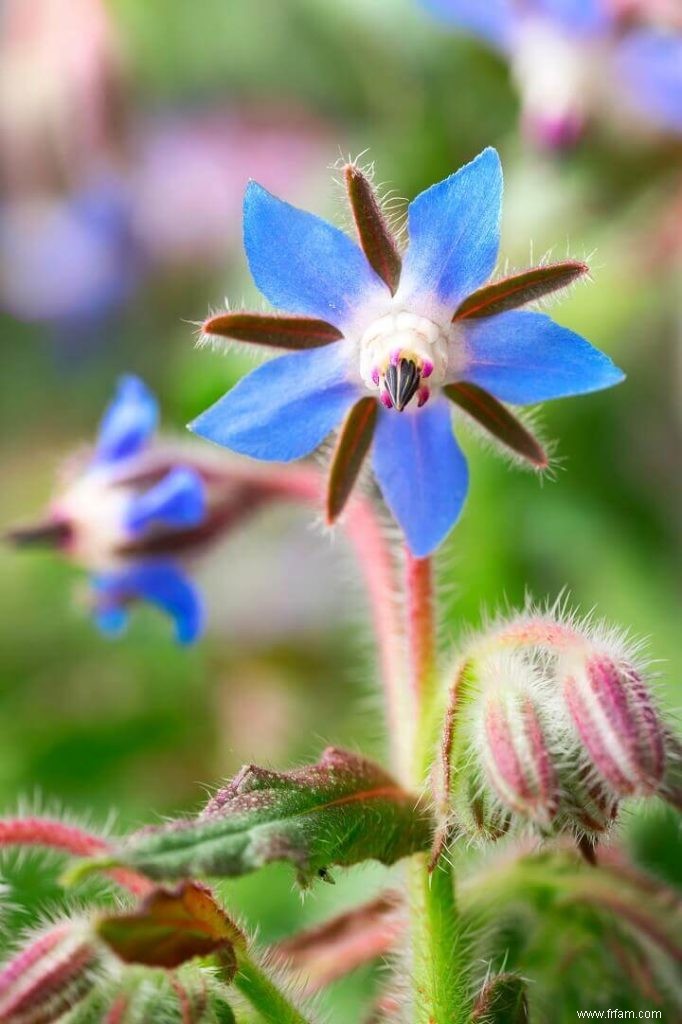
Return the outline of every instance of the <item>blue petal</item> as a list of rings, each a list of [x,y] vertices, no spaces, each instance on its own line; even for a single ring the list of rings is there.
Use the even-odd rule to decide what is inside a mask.
[[[279,357],[260,366],[243,379],[226,395],[189,425],[189,429],[200,436],[245,455],[268,461],[292,461],[313,451],[340,421],[357,396],[357,387],[347,381],[348,356],[346,343],[340,342],[326,347]]]
[[[158,420],[158,406],[155,398],[139,378],[132,376],[125,376],[119,380],[116,395],[106,411],[100,425],[95,454],[95,463],[102,464],[112,463],[135,454],[144,447],[156,428]]]
[[[105,632],[120,632],[127,623],[127,606],[131,600],[138,599],[146,600],[168,613],[174,621],[176,640],[182,644],[192,643],[201,633],[203,625],[203,609],[199,594],[187,577],[173,563],[164,561],[149,561],[137,563],[119,572],[99,575],[93,579],[97,602],[96,621]]]
[[[628,89],[629,99],[634,107],[662,126],[678,132],[682,130],[682,35],[643,30],[628,34],[620,43],[616,53],[616,71]]]
[[[251,273],[258,288],[275,307],[285,311],[321,318],[342,330],[360,303],[373,297],[389,297],[388,289],[372,269],[361,250],[349,237],[327,222],[280,200],[252,180],[247,187],[244,202],[244,242]]]
[[[161,525],[173,528],[189,528],[200,524],[205,517],[207,508],[206,486],[201,476],[194,469],[180,467],[172,470],[148,491],[130,501],[126,516],[126,526],[133,534],[137,534],[154,525]]]
[[[487,148],[474,160],[446,179],[423,192],[410,204],[408,213],[409,247],[404,260],[399,296],[406,303],[414,296],[433,295],[445,306],[454,310],[459,302],[488,279],[497,260],[503,182],[501,165],[497,152],[492,148]]]
[[[613,20],[613,16],[608,10],[608,4],[603,0],[535,0],[535,8],[570,31],[580,35],[594,35],[606,31],[610,26]]]
[[[470,361],[462,377],[486,389],[501,400],[520,405],[599,390],[616,384],[624,379],[624,374],[610,359],[577,334],[557,324],[544,314],[513,311],[482,320],[465,328],[465,338]]]
[[[468,473],[465,459],[453,435],[449,402],[441,398],[431,402],[422,409],[403,412],[381,410],[373,445],[373,466],[376,477],[387,504],[404,532],[410,550],[417,557],[426,557],[442,542],[459,516],[467,493]]]
[[[500,49],[507,49],[510,45],[515,24],[518,19],[518,12],[512,0],[421,0],[422,6],[438,17],[481,37]]]

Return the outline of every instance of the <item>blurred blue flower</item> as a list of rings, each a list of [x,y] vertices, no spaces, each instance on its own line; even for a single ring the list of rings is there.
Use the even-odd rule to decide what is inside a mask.
[[[103,416],[92,457],[52,503],[47,520],[35,527],[15,531],[11,536],[17,543],[50,542],[91,572],[96,622],[105,633],[120,633],[127,623],[130,603],[141,600],[155,604],[172,618],[179,643],[191,643],[202,630],[202,606],[200,597],[178,557],[204,541],[212,528],[209,506],[209,484],[201,467],[184,463],[181,452],[152,443],[158,420],[157,401],[141,380],[131,375],[121,378],[114,398]]]
[[[616,3],[604,0],[494,0],[421,0],[422,6],[440,18],[483,39],[507,57],[521,94],[524,123],[533,140],[551,149],[573,144],[580,136],[589,117],[601,107],[607,113],[630,113],[664,131],[682,133],[682,36],[676,29],[629,19],[625,7],[619,14]]]
[[[553,268],[529,272],[501,296],[497,284],[477,292],[490,276],[497,261],[503,174],[496,151],[489,148],[453,175],[422,193],[410,204],[408,215],[409,245],[398,268],[399,282],[381,271],[381,260],[371,259],[365,237],[365,254],[350,238],[325,221],[282,202],[252,181],[247,189],[244,207],[244,237],[249,266],[258,287],[275,308],[301,317],[227,313],[207,322],[205,331],[302,351],[276,358],[257,368],[190,426],[194,433],[256,459],[290,461],[311,453],[363,397],[379,399],[372,449],[373,473],[415,556],[426,556],[438,546],[459,516],[467,490],[467,464],[452,432],[449,400],[482,403],[487,426],[495,432],[514,418],[495,399],[522,405],[608,387],[624,377],[611,361],[582,338],[539,313],[513,309],[551,289],[537,285]],[[582,263],[558,267],[562,274],[575,276],[587,269]],[[467,394],[445,395],[445,385],[461,388],[466,381]]]
[[[131,209],[127,186],[117,175],[95,175],[83,185],[64,195],[8,199],[0,208],[0,304],[17,319],[48,324],[72,349],[76,343],[94,343],[93,339],[100,338],[102,325],[119,310],[135,289],[141,269],[140,259],[131,232]]]

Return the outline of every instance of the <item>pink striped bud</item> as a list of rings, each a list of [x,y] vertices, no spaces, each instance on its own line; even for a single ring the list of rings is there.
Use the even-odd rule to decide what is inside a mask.
[[[38,937],[0,969],[0,1020],[5,1024],[50,1024],[58,1019],[91,991],[96,979],[100,957],[84,923],[62,922]]]
[[[562,665],[564,698],[574,727],[594,769],[611,790],[618,796],[651,794],[658,789],[665,770],[664,730],[642,677],[628,664],[615,661],[604,653],[593,653],[582,657],[573,655]]]
[[[536,707],[530,694],[511,691],[507,694],[501,689],[486,697],[483,715],[483,734],[482,757],[485,772],[500,800],[509,808],[541,825],[548,825],[556,814],[559,801],[557,781],[550,753]]]

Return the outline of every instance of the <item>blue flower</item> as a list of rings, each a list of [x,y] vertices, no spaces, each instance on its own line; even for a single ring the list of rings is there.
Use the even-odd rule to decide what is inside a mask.
[[[207,483],[200,469],[183,463],[175,451],[152,443],[158,420],[157,401],[140,379],[129,375],[120,380],[116,394],[103,417],[91,460],[52,504],[48,520],[36,527],[15,531],[12,538],[20,544],[48,541],[91,572],[96,622],[108,634],[120,633],[127,623],[130,603],[140,600],[150,602],[168,614],[173,620],[177,641],[190,644],[202,630],[202,605],[200,596],[177,557],[206,539],[211,527]]]
[[[547,463],[542,450],[501,401],[522,405],[609,387],[624,377],[611,361],[579,336],[538,312],[518,311],[516,307],[571,282],[588,269],[574,262],[543,267],[485,286],[497,261],[503,174],[497,153],[489,148],[456,173],[417,196],[408,210],[409,246],[401,257],[366,178],[352,164],[344,171],[362,247],[333,226],[274,197],[253,181],[248,185],[244,206],[245,247],[253,278],[265,297],[285,315],[271,316],[227,311],[206,321],[205,332],[295,351],[260,365],[190,426],[195,433],[240,453],[262,460],[290,461],[309,454],[343,421],[334,461],[329,509],[338,510],[371,443],[373,468],[378,484],[414,555],[426,556],[438,546],[459,516],[467,490],[467,465],[451,429],[451,402],[456,402],[520,455],[539,467]]]
[[[508,0],[421,0],[423,6],[436,16],[479,37],[507,57],[521,94],[525,126],[537,142],[552,148],[574,143],[591,115],[602,106],[608,115],[610,103],[617,102],[634,114],[662,129],[676,133],[682,132],[682,34],[656,26],[635,26],[616,13],[615,5],[605,0],[527,0],[523,3]]]

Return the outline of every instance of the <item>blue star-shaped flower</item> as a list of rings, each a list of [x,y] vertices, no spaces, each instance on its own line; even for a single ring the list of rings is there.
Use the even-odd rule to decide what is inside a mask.
[[[502,402],[523,405],[609,387],[624,377],[611,361],[581,337],[542,314],[515,308],[573,281],[588,269],[581,262],[546,266],[485,286],[497,261],[503,174],[496,151],[489,148],[458,172],[420,194],[408,207],[408,249],[400,255],[367,180],[352,164],[344,173],[362,247],[333,226],[274,197],[253,181],[248,185],[244,206],[244,243],[253,279],[270,303],[288,315],[271,316],[229,311],[206,321],[205,332],[295,351],[259,366],[190,426],[196,434],[256,459],[290,461],[309,454],[343,421],[330,478],[329,519],[336,518],[370,443],[375,478],[415,557],[426,556],[438,546],[459,516],[467,490],[467,465],[451,429],[451,402],[456,402],[517,453],[538,467],[547,464],[543,451]]]

